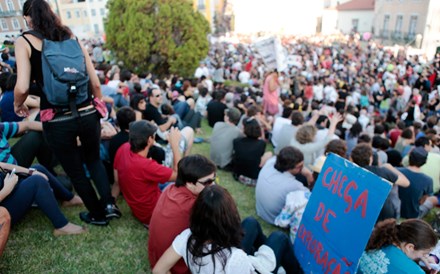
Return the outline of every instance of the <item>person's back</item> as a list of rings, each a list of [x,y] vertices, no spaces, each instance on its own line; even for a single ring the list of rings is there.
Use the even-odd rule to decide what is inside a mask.
[[[410,186],[406,188],[399,187],[399,197],[401,201],[401,218],[415,218],[419,217],[419,207],[421,198],[425,195],[433,195],[433,186],[432,179],[426,175],[422,173],[413,171],[408,168],[399,168],[399,171],[403,173],[407,177],[410,182]]]
[[[297,173],[301,172],[302,166],[303,158],[297,161],[292,161],[292,164],[285,171],[279,171],[276,167],[277,159],[284,159],[286,154],[293,155],[288,157],[295,157],[291,151],[303,155],[296,149],[291,147],[287,147],[281,150],[279,155],[268,160],[261,170],[258,177],[255,194],[257,214],[264,220],[269,223],[273,224],[276,217],[281,211],[284,205],[287,194],[290,192],[298,190],[308,190],[302,183],[298,181],[292,173],[294,171]]]
[[[177,187],[173,184],[166,188],[160,197],[153,212],[150,222],[148,244],[148,254],[151,267],[153,267],[162,255],[171,244],[176,236],[180,234],[184,230],[189,227],[189,220],[192,207],[197,196],[192,193],[185,187]],[[190,273],[190,272],[182,259],[172,268],[172,273]]]
[[[236,126],[223,122],[217,122],[214,127],[210,141],[210,159],[218,166],[222,168],[228,165],[232,161],[233,141],[235,139],[241,135],[240,130]]]
[[[278,142],[277,140],[277,145],[274,150],[276,154],[283,148],[289,146],[293,138],[295,138],[295,137],[298,127],[295,126],[291,124],[284,124],[281,129],[279,135]]]
[[[223,103],[219,101],[215,100],[212,100],[208,103],[207,108],[207,113],[208,123],[210,127],[214,127],[214,126],[217,122],[221,122],[225,120],[223,120],[224,112],[227,108],[227,106]]]
[[[254,179],[258,179],[258,174],[260,170],[259,166],[267,144],[263,141],[258,139],[243,137],[242,138],[238,138],[233,141],[234,154],[233,161],[233,169],[235,174],[239,175],[243,175],[249,178]]]

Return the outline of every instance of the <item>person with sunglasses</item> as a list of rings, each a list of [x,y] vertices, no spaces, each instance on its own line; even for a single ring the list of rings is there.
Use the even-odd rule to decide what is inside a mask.
[[[181,159],[178,165],[178,169],[176,182],[165,188],[158,201],[152,215],[149,228],[148,252],[151,269],[153,268],[159,259],[171,244],[176,236],[189,227],[190,213],[194,203],[200,192],[207,186],[215,184],[216,178],[216,168],[215,164],[205,157],[201,155],[190,155]],[[179,260],[171,271],[176,274],[183,273],[191,273],[183,260]]]

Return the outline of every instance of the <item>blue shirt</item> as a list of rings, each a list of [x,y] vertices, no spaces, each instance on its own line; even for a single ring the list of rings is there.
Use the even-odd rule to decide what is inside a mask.
[[[13,91],[5,91],[1,97],[0,101],[1,117],[1,121],[4,122],[16,122],[21,121],[24,119],[21,117],[17,116],[14,110],[14,106],[13,103],[14,99],[14,95]]]
[[[360,260],[357,273],[360,274],[380,274],[384,273],[395,274],[400,274],[404,273],[413,274],[424,274],[425,272],[419,267],[417,263],[410,259],[407,255],[394,245],[390,245],[377,250],[372,250],[364,252]]]
[[[8,139],[13,137],[18,132],[19,128],[19,127],[18,123],[14,122],[2,122],[4,123],[0,123],[1,141],[0,139],[0,162],[2,162],[12,164],[17,164],[15,158],[11,155],[11,151],[10,146],[8,142]]]

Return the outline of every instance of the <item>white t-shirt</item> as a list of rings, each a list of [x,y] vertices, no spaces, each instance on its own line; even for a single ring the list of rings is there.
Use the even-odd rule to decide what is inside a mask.
[[[223,250],[229,254],[224,270],[221,262],[217,256],[215,258],[215,270],[214,268],[214,264],[212,260],[212,256],[208,255],[203,257],[201,263],[202,267],[193,263],[191,254],[187,254],[187,247],[188,239],[192,233],[189,228],[185,230],[175,238],[172,244],[174,251],[178,254],[183,258],[191,273],[209,274],[216,273],[232,274],[241,273],[246,274],[251,273],[255,273],[254,269],[247,255],[243,250],[233,247],[230,252]],[[210,244],[205,247],[210,249]]]

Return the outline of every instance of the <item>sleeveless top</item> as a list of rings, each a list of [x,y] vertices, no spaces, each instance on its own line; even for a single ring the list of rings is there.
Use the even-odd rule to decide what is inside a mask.
[[[59,110],[61,107],[54,106],[49,103],[46,96],[42,90],[43,84],[44,86],[43,80],[42,63],[41,58],[42,60],[42,52],[36,49],[25,35],[21,36],[26,40],[29,45],[31,49],[30,64],[31,62],[31,74],[29,90],[29,94],[41,97],[40,98],[40,110],[48,109],[52,109]],[[85,106],[90,105],[92,100],[89,91],[89,98],[83,103],[78,106],[78,108]],[[60,111],[68,111],[68,105],[66,107],[67,109],[63,109]]]

